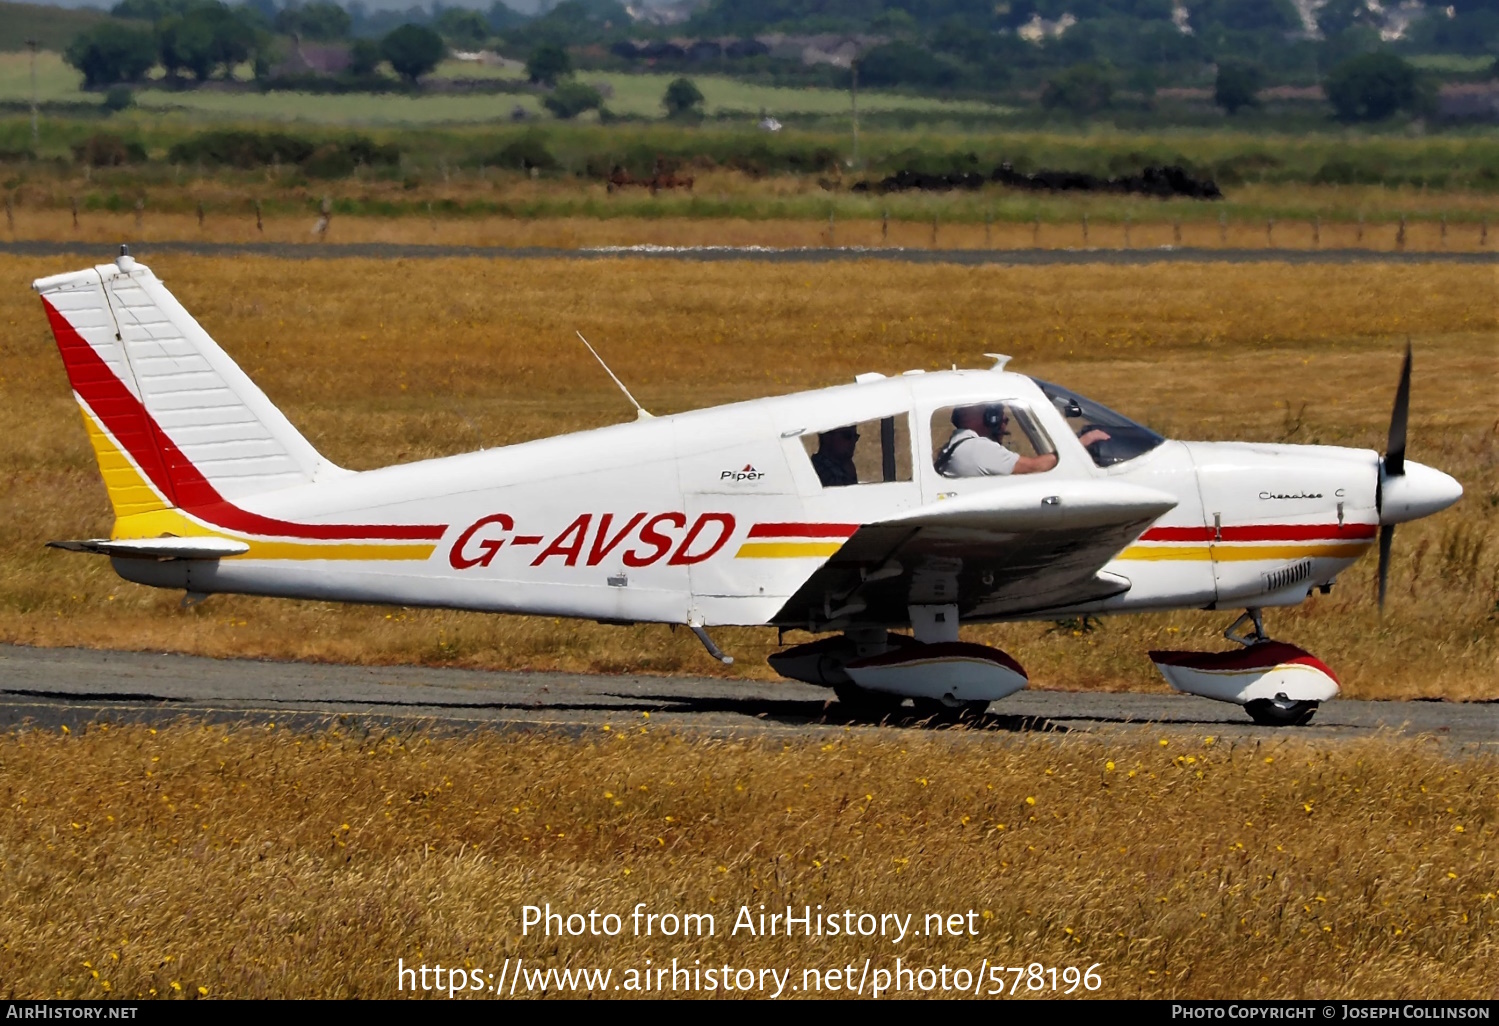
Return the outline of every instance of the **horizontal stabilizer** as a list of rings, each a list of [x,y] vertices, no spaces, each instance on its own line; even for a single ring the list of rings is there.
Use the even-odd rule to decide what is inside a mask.
[[[160,559],[216,559],[244,554],[251,547],[245,542],[230,539],[207,537],[161,537],[163,538],[118,540],[104,539],[70,540],[49,542],[47,547],[127,558]]]

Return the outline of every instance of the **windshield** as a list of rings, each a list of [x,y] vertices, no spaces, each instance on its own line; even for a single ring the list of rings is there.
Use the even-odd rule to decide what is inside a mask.
[[[1159,446],[1166,440],[1153,431],[1095,402],[1057,385],[1032,378],[1067,421],[1069,426],[1080,436],[1093,432],[1102,433],[1106,438],[1093,441],[1085,447],[1095,463],[1102,467],[1131,460]]]

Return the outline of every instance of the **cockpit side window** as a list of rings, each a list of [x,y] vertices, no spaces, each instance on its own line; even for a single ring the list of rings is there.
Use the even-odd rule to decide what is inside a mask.
[[[908,482],[913,480],[909,415],[904,413],[842,426],[819,432],[808,432],[802,436],[803,444],[823,487],[835,487],[892,482]]]
[[[1029,406],[1024,402],[1009,400],[941,408],[934,412],[931,422],[934,468],[945,477],[974,477],[1045,472],[1056,466],[1057,458],[1054,445]]]
[[[1095,402],[1059,386],[1037,379],[1032,379],[1064,417],[1080,439],[1085,439],[1085,447],[1097,466],[1105,467],[1131,460],[1161,445],[1165,440],[1163,436]]]

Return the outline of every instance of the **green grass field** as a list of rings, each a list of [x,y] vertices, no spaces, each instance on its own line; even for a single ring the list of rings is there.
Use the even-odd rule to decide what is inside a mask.
[[[264,93],[203,90],[169,91],[147,88],[136,92],[140,107],[155,114],[179,114],[189,118],[248,121],[298,121],[321,124],[391,125],[480,124],[508,118],[517,105],[533,115],[543,112],[539,96],[528,94],[406,96],[402,95]],[[721,76],[705,76],[693,79],[706,97],[705,110],[711,116],[739,111],[752,118],[762,110],[774,115],[838,115],[849,111],[849,95],[839,90],[762,87]],[[660,74],[583,73],[580,78],[587,83],[604,85],[609,109],[618,114],[640,117],[660,117],[662,93],[675,76]],[[1004,108],[971,101],[951,101],[891,94],[870,93],[860,95],[860,109],[869,113],[902,112],[959,115],[1004,114]],[[98,95],[80,90],[81,74],[64,63],[59,52],[42,52],[37,57],[38,98],[43,102],[98,102]],[[0,52],[0,101],[23,102],[31,97],[29,54]],[[432,74],[439,78],[518,78],[516,71],[448,60]],[[3,43],[4,21],[0,17],[0,39]]]
[[[35,4],[15,3],[0,3],[0,52],[25,51],[27,40],[36,40],[44,51],[61,51],[80,33],[107,19],[108,15],[103,11],[92,8],[72,9]]]

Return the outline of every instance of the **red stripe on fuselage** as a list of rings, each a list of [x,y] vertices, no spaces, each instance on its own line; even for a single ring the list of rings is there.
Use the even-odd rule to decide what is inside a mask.
[[[750,528],[747,537],[752,538],[776,537],[781,538],[797,537],[802,538],[849,538],[858,530],[859,525],[807,523],[759,523]]]
[[[254,534],[309,539],[437,540],[442,537],[447,525],[373,525],[299,524],[266,517],[243,510],[224,499],[158,425],[145,408],[91,346],[46,299],[42,299],[72,385],[104,425],[159,490],[180,509],[224,529]]]
[[[1333,524],[1310,524],[1225,526],[1218,530],[1212,527],[1157,527],[1146,531],[1139,540],[1149,542],[1176,542],[1317,541],[1351,540],[1376,537],[1377,525],[1348,523],[1343,525]]]

